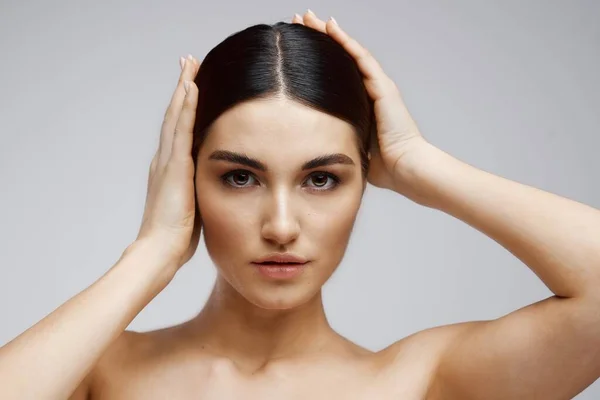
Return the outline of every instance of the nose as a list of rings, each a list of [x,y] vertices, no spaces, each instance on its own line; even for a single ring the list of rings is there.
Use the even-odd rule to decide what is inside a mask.
[[[298,237],[300,230],[299,222],[293,206],[293,200],[291,195],[284,189],[280,189],[273,193],[271,200],[265,204],[266,211],[261,233],[265,239],[281,245],[287,244],[293,241]]]

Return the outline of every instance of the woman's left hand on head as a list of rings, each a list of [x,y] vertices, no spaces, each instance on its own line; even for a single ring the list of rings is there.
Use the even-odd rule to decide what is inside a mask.
[[[367,91],[373,101],[377,128],[377,138],[371,143],[371,158],[369,167],[368,182],[375,186],[396,191],[407,196],[409,191],[403,181],[404,172],[414,167],[413,163],[418,162],[421,157],[415,154],[428,146],[427,142],[423,137],[405,105],[398,88],[391,78],[385,73],[380,65],[368,50],[340,28],[338,24],[331,19],[324,21],[318,18],[314,13],[308,11],[302,16],[297,14],[292,18],[292,23],[299,23],[327,34],[343,46],[346,51],[354,58],[364,78],[364,83]]]

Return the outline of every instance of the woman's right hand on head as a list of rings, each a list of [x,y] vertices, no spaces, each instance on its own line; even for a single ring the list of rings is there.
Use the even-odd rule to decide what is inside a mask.
[[[0,348],[0,399],[49,398],[56,399],[89,398],[91,391],[88,377],[102,356],[146,305],[162,290],[180,266],[189,260],[196,250],[200,234],[200,217],[197,213],[194,179],[195,168],[191,152],[198,94],[194,81],[200,64],[191,57],[186,61],[163,122],[158,149],[151,162],[148,180],[148,193],[141,226],[137,239],[125,250],[121,258],[102,277],[30,328]],[[187,95],[183,85],[189,80]]]
[[[181,58],[180,62],[182,69],[178,83],[164,117],[161,129],[159,145],[150,165],[148,180],[147,198],[141,225],[137,239],[152,243],[152,247],[159,246],[161,256],[165,256],[167,263],[178,268],[185,264],[195,252],[199,242],[201,227],[200,215],[196,210],[195,188],[194,181],[195,166],[191,154],[198,95],[198,90],[193,81],[201,64],[190,55],[186,58]]]

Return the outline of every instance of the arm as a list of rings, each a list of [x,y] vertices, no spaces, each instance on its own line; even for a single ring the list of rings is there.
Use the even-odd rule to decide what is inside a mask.
[[[397,164],[396,175],[404,190],[410,192],[418,202],[445,212],[463,221],[494,239],[521,260],[545,283],[555,296],[523,308],[496,320],[459,324],[460,333],[442,356],[432,387],[430,399],[570,399],[600,377],[600,212],[586,205],[493,175],[469,166],[424,141],[422,146]]]
[[[51,399],[66,399],[90,371],[105,350],[143,308],[153,298],[166,286],[174,274],[174,268],[165,268],[159,255],[153,249],[159,248],[149,242],[138,241],[131,245],[116,264],[103,277],[74,297],[29,329],[0,349],[0,397],[10,399],[28,398]]]
[[[198,89],[193,82],[200,64],[190,55],[188,61],[183,63],[180,79],[165,117],[161,131],[160,144],[150,166],[146,204],[138,237],[126,250],[116,264],[96,282],[0,349],[0,399],[63,399],[67,398],[82,399],[88,396],[87,376],[109,345],[117,338],[140,311],[171,281],[178,269],[192,257],[198,244],[201,224],[195,200],[194,181],[194,165],[191,153]]]
[[[90,371],[105,350],[152,298],[161,291],[171,279],[175,269],[166,269],[155,250],[159,247],[149,242],[140,241],[130,245],[117,263],[99,280],[64,304],[28,330],[0,349],[0,398],[67,398]]]
[[[364,77],[365,87],[373,101],[377,127],[377,137],[372,146],[368,180],[373,185],[395,191],[421,204],[439,209],[463,221],[494,239],[526,264],[556,295],[496,320],[465,323],[432,330],[436,349],[444,342],[428,396],[428,400],[509,399],[569,399],[589,385],[600,376],[600,212],[588,206],[484,172],[459,161],[428,143],[423,137],[405,105],[399,90],[370,52],[342,29],[333,19],[322,21],[311,11],[302,16],[295,15],[293,23],[302,23],[327,34],[337,41],[355,60]]]

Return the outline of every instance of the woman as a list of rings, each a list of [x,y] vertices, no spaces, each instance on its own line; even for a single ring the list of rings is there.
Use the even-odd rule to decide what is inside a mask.
[[[399,91],[370,54],[331,20],[325,23],[309,12],[293,19],[294,24],[260,25],[235,34],[211,51],[201,65],[192,57],[182,61],[181,77],[162,125],[160,145],[150,167],[147,202],[139,235],[103,277],[0,350],[0,397],[10,399],[240,399],[570,399],[600,376],[600,213],[593,208],[474,169],[441,151],[424,139],[403,103]],[[367,181],[460,219],[490,236],[527,264],[554,293],[552,297],[498,319],[435,327],[407,337],[378,352],[368,351],[338,335],[328,324],[321,303],[321,288],[342,259]],[[200,314],[184,324],[148,333],[123,332],[136,315],[172,280],[178,269],[190,259],[198,244],[201,229],[219,274],[212,295]]]

